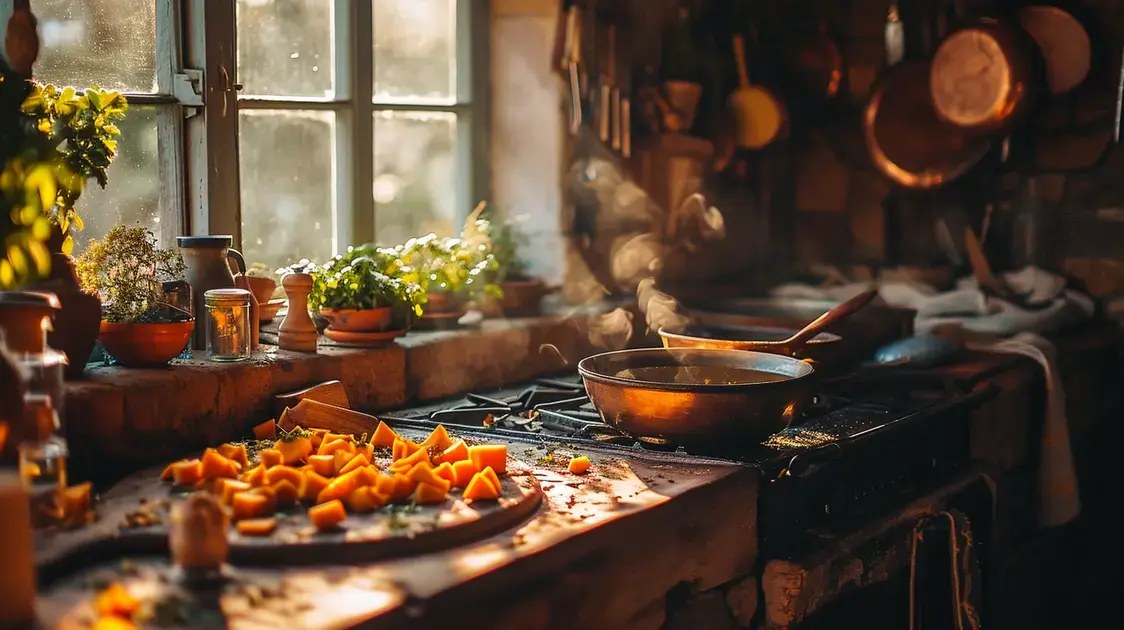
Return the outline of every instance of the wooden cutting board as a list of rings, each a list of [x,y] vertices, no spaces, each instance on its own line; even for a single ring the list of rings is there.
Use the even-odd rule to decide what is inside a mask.
[[[498,501],[464,503],[460,489],[452,490],[443,504],[408,506],[389,506],[369,514],[349,514],[340,532],[317,534],[308,519],[302,504],[278,513],[278,526],[271,537],[246,537],[230,527],[230,562],[235,565],[330,563],[346,564],[435,551],[483,538],[517,525],[535,513],[543,498],[537,479],[514,468],[502,478],[502,493]],[[84,566],[126,555],[167,554],[167,530],[162,522],[152,526],[131,528],[123,527],[130,514],[144,509],[167,521],[171,504],[190,495],[160,480],[161,467],[140,471],[104,493],[96,507],[98,520],[79,529],[41,534],[36,541],[36,558],[41,580],[50,580]],[[389,449],[377,449],[376,461],[383,470],[389,465]],[[400,428],[400,435],[420,441],[427,434]]]

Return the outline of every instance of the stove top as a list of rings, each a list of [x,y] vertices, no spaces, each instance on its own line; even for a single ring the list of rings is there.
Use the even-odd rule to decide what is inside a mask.
[[[566,374],[515,387],[482,392],[380,416],[390,421],[426,428],[438,423],[463,431],[481,432],[523,442],[595,447],[671,462],[741,464],[758,468],[762,481],[759,497],[759,533],[779,554],[820,525],[881,508],[937,478],[954,473],[968,464],[968,420],[971,410],[990,394],[985,390],[970,392],[945,379],[843,378],[821,382],[821,389],[798,422],[760,444],[688,449],[667,441],[629,436],[604,423],[587,397],[579,375]]]

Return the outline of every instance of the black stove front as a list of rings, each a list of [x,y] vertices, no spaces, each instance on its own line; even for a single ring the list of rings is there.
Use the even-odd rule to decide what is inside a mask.
[[[758,527],[766,557],[785,556],[814,541],[816,528],[829,523],[834,526],[889,507],[962,470],[969,460],[968,430],[971,410],[989,394],[986,390],[968,393],[941,379],[914,380],[841,378],[825,384],[798,422],[760,444],[685,448],[671,442],[625,435],[604,422],[586,396],[582,381],[575,373],[548,379],[539,379],[526,386],[486,392],[393,413],[387,419],[425,428],[440,422],[450,428],[538,442],[598,447],[663,460],[697,462],[704,459],[752,465],[761,472]]]

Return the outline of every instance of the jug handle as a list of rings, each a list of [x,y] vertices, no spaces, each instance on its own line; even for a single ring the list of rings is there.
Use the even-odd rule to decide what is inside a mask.
[[[245,261],[243,255],[237,250],[230,247],[227,251],[228,263],[230,258],[233,258],[239,271],[243,275],[245,275],[247,271]]]

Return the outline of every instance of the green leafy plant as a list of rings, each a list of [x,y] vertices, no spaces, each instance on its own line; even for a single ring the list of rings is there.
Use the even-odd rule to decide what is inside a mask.
[[[401,263],[403,277],[420,285],[427,293],[440,294],[445,293],[468,299],[485,296],[502,297],[502,292],[495,281],[499,266],[488,245],[475,239],[441,238],[432,233],[423,237],[411,239],[394,250]]]
[[[491,252],[496,261],[498,269],[496,276],[498,282],[526,280],[530,278],[526,261],[520,256],[519,251],[526,243],[526,238],[510,221],[490,222],[481,220],[486,224],[481,227],[488,235],[491,242]]]
[[[369,309],[381,307],[393,307],[400,324],[408,324],[410,320],[421,315],[425,294],[420,285],[401,276],[403,268],[395,250],[368,245],[349,247],[347,253],[338,255],[320,266],[305,259],[275,272],[281,276],[291,273],[307,273],[313,276],[313,288],[309,295],[309,305],[314,309]]]
[[[0,289],[12,288],[48,273],[50,264],[49,243],[56,234],[61,240],[55,245],[68,254],[73,248],[72,230],[82,230],[82,220],[75,207],[88,179],[94,179],[103,189],[107,183],[107,169],[117,154],[117,143],[120,131],[116,124],[124,118],[128,105],[124,95],[92,87],[79,94],[75,89],[35,83],[0,59],[0,242]]]
[[[116,322],[185,321],[190,315],[165,303],[162,287],[164,282],[182,280],[186,267],[178,250],[158,248],[153,234],[145,228],[116,225],[102,241],[91,240],[87,250],[74,262],[80,284],[85,290],[98,293],[102,301],[104,321]]]

